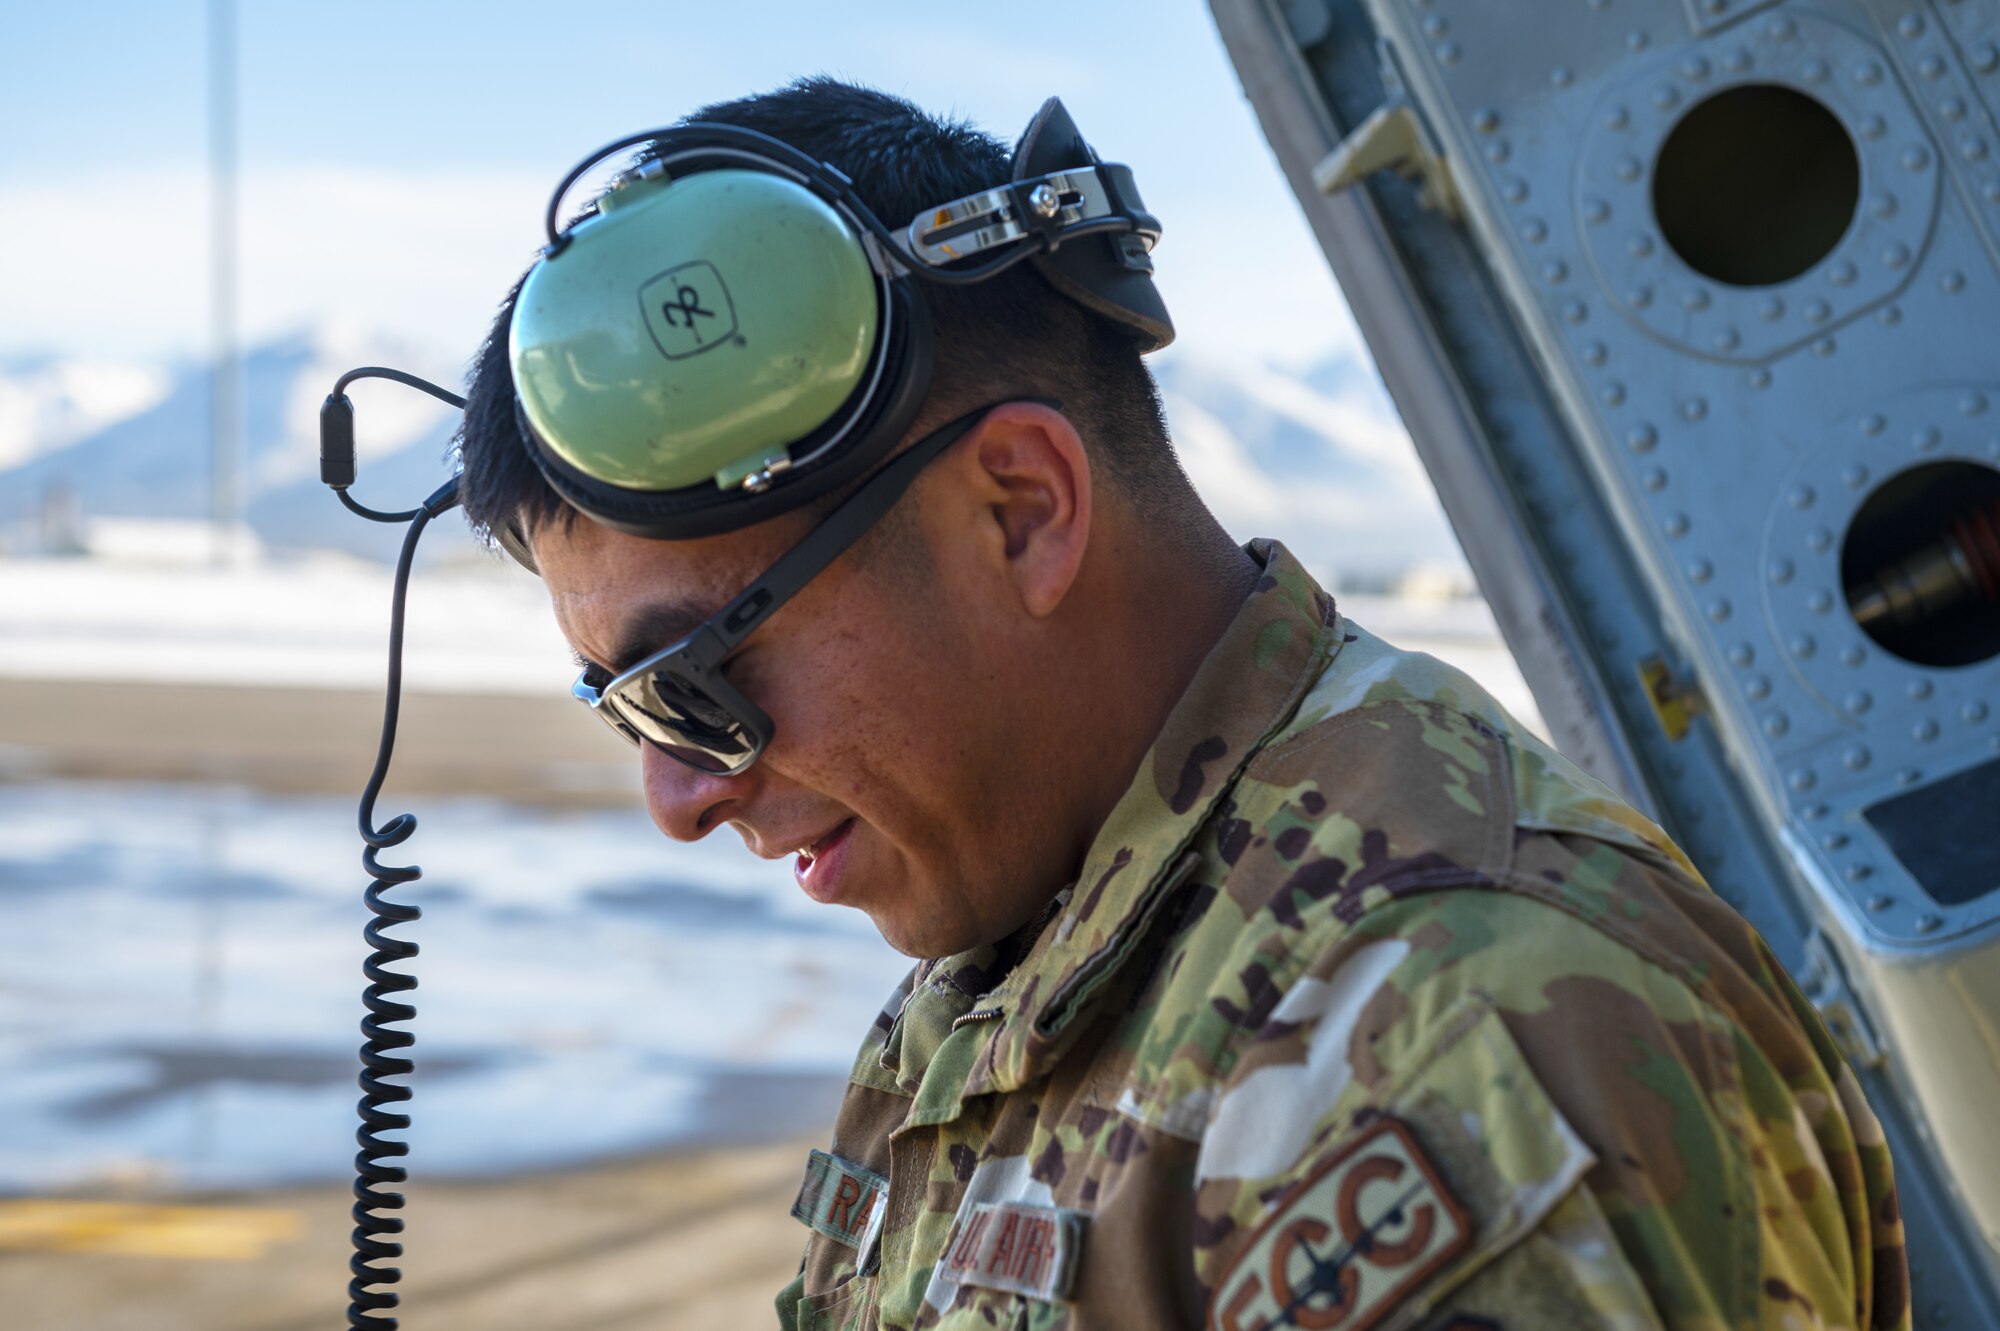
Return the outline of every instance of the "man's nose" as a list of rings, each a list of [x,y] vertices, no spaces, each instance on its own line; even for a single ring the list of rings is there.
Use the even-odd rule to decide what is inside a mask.
[[[681,842],[695,842],[730,818],[730,806],[742,802],[754,772],[732,777],[702,772],[679,761],[651,744],[642,744],[642,781],[649,813],[661,832]]]

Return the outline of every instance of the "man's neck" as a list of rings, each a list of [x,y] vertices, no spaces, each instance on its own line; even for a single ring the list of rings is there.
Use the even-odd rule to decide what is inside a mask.
[[[1103,631],[1089,686],[1081,690],[1088,713],[1075,718],[1090,739],[1094,760],[1081,781],[1087,793],[1079,811],[1079,859],[1138,772],[1141,763],[1202,664],[1234,620],[1262,574],[1258,564],[1204,513],[1201,522],[1187,524],[1170,539],[1151,532],[1130,541],[1115,527],[1108,534],[1114,547],[1093,610]]]

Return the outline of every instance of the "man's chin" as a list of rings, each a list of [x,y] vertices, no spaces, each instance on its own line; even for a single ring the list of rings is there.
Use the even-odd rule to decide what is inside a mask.
[[[951,922],[934,917],[911,919],[892,912],[869,910],[870,919],[883,939],[895,950],[913,959],[924,960],[951,956],[989,941],[976,936],[978,931],[967,928],[963,922]]]
[[[918,926],[911,926],[900,922],[886,923],[878,917],[873,920],[880,935],[889,946],[900,953],[915,960],[924,960],[948,956],[965,949],[946,944],[943,933]]]
[[[885,907],[869,903],[860,905],[885,941],[898,952],[918,960],[949,957],[983,946],[1000,943],[1025,929],[1049,907],[1046,899],[1013,902],[1011,910],[989,915],[961,908],[957,911],[896,909],[907,901],[907,895],[892,896]],[[945,897],[946,906],[971,904]],[[995,894],[986,898],[987,905],[997,904]]]

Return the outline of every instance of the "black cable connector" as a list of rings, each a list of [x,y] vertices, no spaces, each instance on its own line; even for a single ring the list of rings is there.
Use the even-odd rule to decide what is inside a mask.
[[[421,508],[395,512],[380,512],[358,502],[347,492],[357,478],[356,450],[353,405],[345,391],[349,384],[361,378],[385,379],[417,389],[461,411],[467,403],[463,397],[417,376],[385,367],[360,367],[341,374],[320,410],[320,465],[322,482],[330,487],[344,506],[361,517],[384,523],[405,522],[428,510],[433,517],[442,510],[436,506],[443,489]],[[455,496],[455,484],[449,487]]]
[[[319,412],[320,452],[320,472],[322,483],[342,491],[353,485],[357,476],[353,404],[345,394],[336,392],[325,399]]]

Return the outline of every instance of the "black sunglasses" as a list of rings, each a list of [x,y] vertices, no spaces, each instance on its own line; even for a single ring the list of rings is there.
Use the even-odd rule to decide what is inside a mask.
[[[755,763],[775,730],[769,716],[732,686],[720,668],[752,631],[807,584],[893,508],[920,472],[1002,403],[992,403],[947,423],[892,460],[720,611],[672,645],[651,655],[598,687],[588,683],[589,669],[574,682],[571,693],[635,746],[649,742],[694,769],[716,775],[738,775]],[[1023,398],[1040,404],[1061,409],[1053,399]]]

